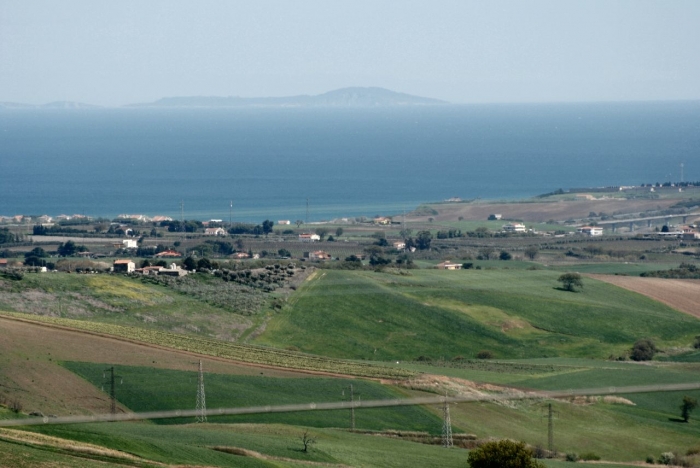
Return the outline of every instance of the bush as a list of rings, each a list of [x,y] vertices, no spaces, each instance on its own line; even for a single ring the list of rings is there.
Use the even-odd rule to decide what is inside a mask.
[[[488,350],[482,350],[478,352],[476,356],[479,359],[491,359],[494,357],[492,352]]]
[[[565,460],[568,462],[577,462],[579,459],[578,455],[575,453],[567,453],[565,457]]]
[[[488,442],[470,452],[468,456],[468,463],[471,468],[501,468],[505,467],[522,468],[544,468],[544,464],[532,458],[533,454],[531,450],[525,446],[524,442],[516,442],[508,440]]]
[[[650,455],[646,457],[646,463],[649,464],[655,464],[655,460],[653,456]]]
[[[601,459],[601,457],[592,452],[588,452],[580,455],[580,459],[586,461],[597,461]]]
[[[652,340],[646,339],[641,339],[634,343],[631,354],[630,356],[632,360],[639,361],[647,361],[652,359],[658,350]]]
[[[659,464],[670,465],[674,463],[676,458],[674,453],[672,452],[665,452],[660,455],[659,460],[658,459]]]

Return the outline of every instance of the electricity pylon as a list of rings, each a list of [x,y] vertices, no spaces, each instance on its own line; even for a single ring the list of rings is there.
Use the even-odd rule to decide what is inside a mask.
[[[443,403],[443,417],[442,440],[442,447],[448,448],[453,446],[453,440],[451,422],[449,410],[449,404],[447,401],[447,392],[445,395],[445,399]]]
[[[198,385],[196,401],[196,422],[199,423],[203,422],[207,422],[206,411],[205,391],[204,386],[203,369],[202,362],[200,359],[199,364],[198,381]]]

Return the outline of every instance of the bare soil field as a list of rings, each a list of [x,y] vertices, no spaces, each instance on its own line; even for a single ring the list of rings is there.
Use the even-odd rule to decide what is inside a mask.
[[[61,361],[80,361],[195,371],[199,357],[188,353],[161,349],[94,335],[38,325],[4,318],[0,319],[0,396],[10,401],[16,399],[21,403],[25,411],[41,411],[45,414],[69,415],[109,411],[109,401],[106,394],[58,364]],[[203,365],[206,372],[242,375],[263,375],[277,377],[313,377],[313,374],[292,372],[283,370],[243,365],[232,362],[202,357]]]
[[[528,222],[545,222],[551,219],[562,221],[569,219],[587,218],[590,212],[613,214],[637,213],[649,210],[664,209],[676,204],[679,200],[665,199],[642,199],[638,200],[616,199],[602,199],[600,200],[588,200],[545,202],[491,203],[462,203],[429,205],[440,213],[432,217],[439,221],[457,220],[460,216],[467,220],[486,220],[490,214],[498,213],[507,219],[518,219]]]
[[[591,274],[586,276],[599,280],[604,281],[629,290],[639,293],[670,306],[671,307],[687,314],[700,318],[700,280],[667,279],[661,278],[648,278],[625,276]]]

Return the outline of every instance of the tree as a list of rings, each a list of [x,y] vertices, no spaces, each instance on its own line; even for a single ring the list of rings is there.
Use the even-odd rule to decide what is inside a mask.
[[[263,233],[266,235],[272,232],[273,230],[274,222],[270,220],[266,220],[262,222]]]
[[[70,240],[65,243],[61,243],[57,249],[57,253],[61,256],[69,256],[73,255],[77,252],[86,250],[84,246],[78,246],[72,241]]]
[[[471,468],[544,468],[544,464],[532,458],[533,454],[531,450],[525,446],[524,442],[516,442],[507,440],[496,441],[488,442],[470,452],[468,458],[468,463]]]
[[[539,252],[538,248],[534,246],[531,246],[526,249],[525,249],[524,253],[530,260],[534,260],[537,256]]]
[[[582,279],[580,274],[576,273],[565,273],[560,276],[557,281],[562,283],[563,288],[568,291],[575,292],[576,288],[583,288],[583,284]]]
[[[291,252],[288,250],[283,248],[278,250],[278,256],[283,257],[291,257]]]
[[[688,422],[690,417],[690,413],[696,408],[698,404],[697,400],[688,396],[684,396],[680,407],[681,411],[681,415],[684,421],[684,422]]]
[[[196,264],[195,260],[190,256],[189,256],[183,261],[183,265],[185,269],[191,271],[195,270],[197,265]]]
[[[417,235],[415,242],[416,242],[416,247],[420,250],[429,250],[430,248],[432,237],[430,231],[420,231]]]
[[[316,443],[316,439],[311,437],[308,431],[307,429],[300,437],[300,441],[302,442],[303,447],[302,451],[307,454],[310,447],[310,446]]]
[[[212,268],[211,261],[207,258],[200,258],[197,262],[197,269],[200,270],[207,269],[207,270]]]
[[[508,252],[504,250],[500,252],[499,257],[500,260],[507,261],[512,259],[512,255]]]
[[[479,254],[477,258],[485,260],[487,260],[491,258],[495,252],[495,248],[488,246],[486,246],[479,249]]]
[[[321,241],[323,241],[326,235],[328,234],[329,230],[328,228],[327,228],[320,227],[315,229],[315,233],[319,236]]]
[[[295,223],[298,229],[302,224],[303,226],[304,222],[303,220],[296,220]]]
[[[657,349],[654,343],[649,339],[640,339],[634,343],[631,354],[631,359],[637,361],[646,361],[651,360],[656,353]]]
[[[342,235],[344,231],[342,227],[338,227],[335,232],[336,233],[336,237],[340,237]]]

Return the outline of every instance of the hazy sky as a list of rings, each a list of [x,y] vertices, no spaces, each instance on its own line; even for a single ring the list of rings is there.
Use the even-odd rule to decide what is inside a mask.
[[[499,102],[700,99],[700,1],[657,0],[560,0],[506,1],[310,0],[188,1],[0,0],[0,100],[37,104],[66,99],[110,106],[151,101],[166,96],[204,95],[273,96],[320,93],[346,86],[374,86],[461,103]]]

